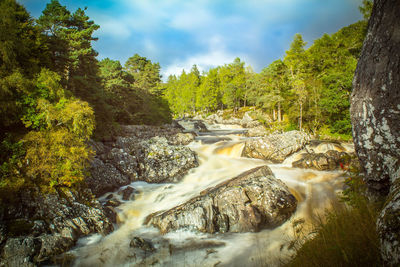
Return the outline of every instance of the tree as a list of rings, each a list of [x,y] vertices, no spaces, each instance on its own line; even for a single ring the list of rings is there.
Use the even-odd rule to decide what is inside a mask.
[[[222,98],[222,103],[227,107],[236,109],[240,107],[240,105],[245,86],[245,80],[246,74],[245,76],[244,62],[241,62],[240,58],[236,58],[232,64],[226,65],[220,69],[220,82],[221,80],[220,86]]]
[[[159,63],[153,63],[148,59],[137,54],[131,57],[126,61],[125,66],[126,71],[133,76],[134,82],[135,87],[146,90],[150,91],[155,90],[161,81],[160,68]]]
[[[293,92],[297,96],[296,101],[298,105],[299,110],[298,117],[299,124],[299,129],[302,130],[303,116],[303,107],[304,103],[307,99],[307,93],[305,89],[306,87],[304,74],[305,72],[305,50],[304,48],[306,44],[303,40],[301,34],[296,34],[290,48],[286,53],[285,57],[284,62],[288,67],[290,74],[290,82]]]
[[[33,20],[23,6],[20,5],[13,0],[4,0],[0,2],[0,118],[1,116],[0,125],[1,130],[0,135],[0,141],[4,136],[5,129],[15,129],[21,127],[20,117],[23,107],[20,100],[23,95],[32,90],[33,86],[29,80],[40,70],[41,61],[45,61],[44,53],[45,49],[42,39],[39,32],[34,26]]]

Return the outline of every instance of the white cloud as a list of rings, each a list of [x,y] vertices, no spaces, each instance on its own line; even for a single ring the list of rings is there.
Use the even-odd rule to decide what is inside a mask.
[[[191,71],[192,66],[196,64],[200,72],[203,71],[207,71],[208,69],[226,64],[232,63],[236,57],[240,57],[241,59],[245,59],[245,55],[239,55],[233,54],[227,51],[224,44],[222,36],[215,36],[210,38],[208,44],[208,49],[205,53],[200,53],[190,56],[189,56],[182,60],[173,62],[173,63],[166,67],[165,71],[162,72],[164,79],[167,79],[169,75],[180,75],[183,69],[187,72]]]

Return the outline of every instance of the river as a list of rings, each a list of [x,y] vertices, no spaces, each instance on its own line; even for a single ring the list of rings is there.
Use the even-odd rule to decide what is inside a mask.
[[[152,213],[172,208],[196,196],[205,189],[218,184],[223,181],[234,177],[247,170],[266,164],[266,161],[240,157],[244,144],[242,135],[244,129],[224,129],[219,126],[214,126],[209,133],[204,133],[188,146],[197,153],[200,163],[199,167],[192,169],[180,183],[174,184],[150,184],[143,182],[135,182],[129,185],[140,192],[133,201],[124,201],[119,207],[118,223],[115,231],[104,237],[97,234],[80,239],[75,249],[70,252],[76,257],[74,266],[235,266],[270,266],[279,265],[281,261],[292,254],[293,250],[287,249],[294,234],[293,221],[304,221],[306,226],[311,219],[324,211],[332,202],[337,201],[337,194],[343,187],[343,179],[340,172],[326,172],[291,168],[291,163],[296,155],[289,157],[281,164],[268,164],[277,178],[285,182],[298,201],[298,207],[291,219],[275,229],[268,229],[255,233],[243,233],[207,234],[183,230],[169,233],[161,236],[157,229],[144,225],[146,217]],[[136,236],[151,240],[156,250],[143,253],[147,255],[133,254],[130,242]],[[107,194],[100,199],[106,198]]]

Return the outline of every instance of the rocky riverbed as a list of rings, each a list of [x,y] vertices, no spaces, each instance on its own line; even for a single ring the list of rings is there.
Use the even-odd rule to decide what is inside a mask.
[[[270,134],[246,113],[243,119],[225,121],[217,116],[203,120],[182,121],[162,126],[122,126],[120,134],[113,141],[103,142],[91,141],[90,145],[95,152],[86,181],[87,187],[60,190],[44,197],[31,191],[21,195],[18,207],[10,207],[4,211],[0,231],[0,240],[2,247],[1,265],[10,266],[33,266],[48,263],[74,263],[78,265],[147,264],[156,262],[172,264],[186,253],[211,255],[220,253],[210,251],[227,249],[231,244],[222,237],[228,233],[246,233],[257,232],[265,234],[264,229],[286,229],[291,216],[297,217],[300,210],[304,209],[304,201],[309,189],[296,180],[302,171],[286,176],[287,171],[273,164],[284,162],[294,167],[321,170],[336,170],[348,165],[349,149],[338,144],[313,141],[309,135],[298,131]],[[193,238],[166,238],[183,230],[189,236],[192,231],[212,235],[203,240],[195,233]],[[103,251],[112,245],[123,246],[122,252],[112,255]],[[341,187],[334,181],[328,181],[329,194]],[[95,242],[81,238],[96,233]],[[77,248],[66,254],[60,254],[77,244]],[[167,248],[172,248],[174,256],[166,252]],[[210,256],[209,263],[219,261]],[[166,237],[150,226],[158,228]]]

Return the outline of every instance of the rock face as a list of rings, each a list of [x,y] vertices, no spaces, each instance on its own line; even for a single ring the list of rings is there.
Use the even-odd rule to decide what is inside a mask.
[[[357,154],[364,171],[365,179],[372,196],[385,196],[389,193],[388,199],[380,217],[377,227],[380,234],[382,256],[387,265],[400,265],[400,238],[399,234],[400,224],[399,218],[400,210],[400,203],[398,186],[400,177],[400,64],[400,2],[396,0],[375,0],[368,27],[368,31],[358,63],[353,82],[353,90],[351,98],[351,116],[353,128],[353,137]]]
[[[268,166],[262,166],[248,171],[236,177],[204,191],[198,196],[181,205],[167,211],[150,215],[148,219],[148,223],[159,228],[163,234],[164,233],[182,228],[189,228],[204,232],[212,233],[219,232],[251,232],[258,231],[263,228],[274,227],[281,224],[287,220],[295,210],[297,205],[296,199],[289,191],[286,185],[281,181],[276,179]]]
[[[92,148],[96,151],[96,155],[94,159],[91,163],[91,175],[86,180],[89,187],[96,196],[100,196],[107,192],[113,191],[120,187],[131,183],[131,182],[140,180],[152,183],[171,182],[176,182],[185,176],[190,169],[198,166],[198,162],[196,153],[181,144],[188,144],[194,140],[194,135],[191,133],[183,133],[181,128],[175,127],[171,129],[154,126],[131,125],[129,126],[122,126],[122,136],[117,137],[114,143],[110,143],[106,145],[99,142],[91,142]],[[160,135],[163,137],[153,136],[156,134]]]
[[[66,189],[45,196],[26,192],[25,196],[21,196],[18,208],[9,208],[3,222],[9,237],[5,242],[0,263],[1,266],[36,266],[51,261],[53,257],[72,247],[79,237],[93,233],[99,233],[106,234],[113,230],[111,222],[107,219],[101,206],[98,202],[92,199],[92,195],[88,192],[79,192]],[[8,218],[13,219],[8,222]]]
[[[351,160],[351,156],[344,152],[339,152],[335,150],[330,150],[325,153],[304,153],[300,155],[301,159],[293,162],[292,166],[296,168],[309,168],[319,170],[334,170],[340,168],[338,167],[344,168],[350,164]]]
[[[251,139],[246,142],[242,154],[245,157],[262,159],[269,160],[275,163],[279,163],[283,162],[285,158],[293,153],[298,151],[304,147],[308,143],[310,139],[309,135],[303,132],[297,131],[292,131],[279,134],[272,134],[268,136],[264,137]]]
[[[166,137],[154,137],[149,140],[140,143],[139,148],[135,153],[140,160],[139,164],[140,178],[145,181],[152,183],[171,182],[177,182],[181,180],[186,173],[191,169],[198,166],[198,161],[195,152],[186,147],[180,146],[169,146]]]

